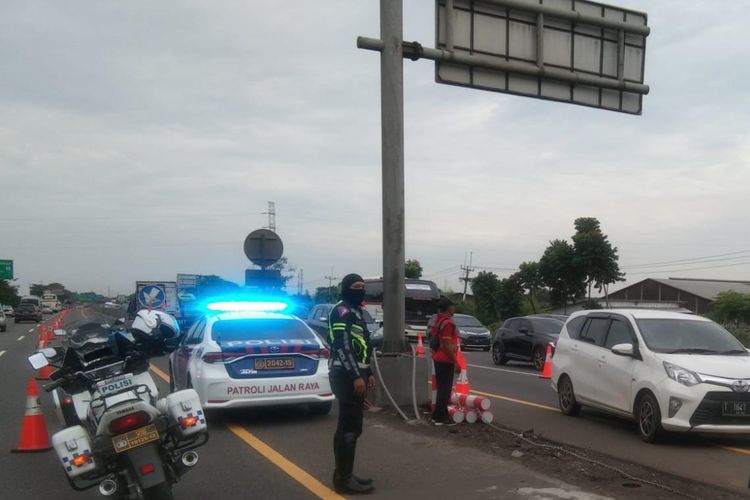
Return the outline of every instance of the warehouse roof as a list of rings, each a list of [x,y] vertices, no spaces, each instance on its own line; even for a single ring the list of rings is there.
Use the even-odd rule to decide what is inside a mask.
[[[750,281],[715,280],[682,278],[671,278],[667,279],[651,279],[654,281],[712,301],[716,299],[720,293],[732,291],[743,293],[750,294]]]

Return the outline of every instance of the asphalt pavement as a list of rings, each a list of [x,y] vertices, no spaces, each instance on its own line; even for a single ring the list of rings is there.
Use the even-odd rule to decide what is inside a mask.
[[[173,489],[177,499],[269,498],[341,498],[330,489],[333,464],[331,441],[335,425],[335,411],[324,417],[310,416],[305,408],[279,407],[208,414],[211,439],[205,447],[199,449],[200,463]],[[376,477],[378,489],[371,498],[407,499],[422,498],[560,498],[598,500],[606,497],[590,494],[562,481],[534,471],[516,462],[457,444],[440,433],[413,432],[409,426],[380,414],[368,414],[358,452],[357,469],[363,475]],[[3,405],[0,411],[0,437],[7,451],[0,454],[0,490],[3,498],[99,499],[95,490],[76,492],[70,489],[52,451],[29,454],[12,454],[8,451],[18,443],[24,411],[28,378],[34,375],[25,358],[37,347],[37,326],[30,323],[17,325],[11,324],[7,332],[0,335],[0,375]],[[166,358],[153,361],[154,377],[161,391],[167,391]],[[50,435],[60,428],[48,396],[43,393],[41,397]],[[67,321],[71,325],[102,316],[97,311],[75,311]]]
[[[749,496],[748,483],[750,476],[750,438],[721,438],[692,435],[671,435],[662,444],[647,444],[640,439],[634,422],[613,417],[596,411],[584,409],[580,417],[566,417],[559,412],[557,397],[548,380],[542,379],[529,364],[509,362],[506,366],[494,366],[489,352],[471,351],[464,353],[468,364],[469,379],[474,392],[492,398],[495,421],[505,426],[521,431],[531,430],[550,440],[597,452],[623,460],[640,464],[690,480],[733,490],[739,495]]]

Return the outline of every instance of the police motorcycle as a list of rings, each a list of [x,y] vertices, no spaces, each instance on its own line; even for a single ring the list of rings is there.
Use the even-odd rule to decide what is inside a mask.
[[[161,398],[149,371],[149,358],[163,355],[174,350],[180,341],[179,327],[173,317],[160,311],[138,311],[129,331],[119,327],[111,330],[105,343],[98,335],[73,347],[43,349],[28,359],[35,369],[61,361],[50,377],[53,381],[43,387],[48,393],[60,388],[64,391],[63,400],[74,409],[65,420],[67,427],[52,436],[52,443],[72,488],[81,491],[98,486],[100,495],[126,500],[169,500],[173,498],[172,485],[198,463],[197,449],[208,441],[207,425],[198,395],[193,389],[178,391]]]

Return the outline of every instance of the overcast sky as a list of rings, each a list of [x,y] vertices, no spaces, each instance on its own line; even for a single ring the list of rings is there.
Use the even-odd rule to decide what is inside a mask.
[[[61,282],[72,289],[132,293],[135,280],[174,279],[177,272],[215,274],[240,282],[248,263],[241,249],[246,233],[265,224],[266,201],[276,201],[278,229],[291,262],[304,270],[306,288],[320,287],[331,272],[338,277],[350,271],[376,276],[381,272],[379,55],[354,48],[357,35],[378,36],[378,0],[274,1],[131,0],[126,2],[2,0],[0,16],[0,258],[13,258],[23,293],[30,282]],[[503,268],[539,258],[550,239],[570,237],[576,216],[596,216],[620,252],[622,267],[739,252],[703,263],[632,269],[629,279],[675,276],[750,279],[750,93],[746,92],[750,76],[750,11],[747,0],[691,0],[618,0],[618,5],[648,12],[652,33],[648,40],[646,83],[651,86],[642,117],[435,84],[432,61],[405,62],[407,215],[407,256],[417,258],[440,286],[458,287],[457,268],[471,250],[477,265]],[[405,39],[434,44],[433,0],[405,0]]]

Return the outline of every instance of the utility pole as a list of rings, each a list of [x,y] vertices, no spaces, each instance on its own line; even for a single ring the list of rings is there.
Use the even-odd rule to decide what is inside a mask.
[[[333,270],[332,266],[330,275],[323,277],[329,281],[329,283],[328,292],[332,303],[335,299],[333,291],[333,282],[337,280],[338,280],[338,278],[334,276]]]
[[[263,212],[262,215],[268,215],[268,224],[266,228],[272,230],[270,231],[276,232],[276,216],[275,201],[268,201],[268,205],[267,212]]]
[[[473,257],[473,250],[470,254],[469,263],[467,267],[466,262],[460,269],[465,272],[465,275],[458,279],[464,282],[464,288],[463,292],[462,301],[465,302],[467,293],[468,284],[471,280],[470,275],[475,269],[472,267]]]
[[[304,292],[304,272],[302,268],[299,269],[298,278],[298,295],[302,295]]]
[[[384,332],[383,351],[392,353],[404,351],[405,319],[405,210],[404,187],[404,127],[403,94],[403,0],[380,0],[380,33],[383,46],[381,53],[381,124],[382,172],[383,292]]]

